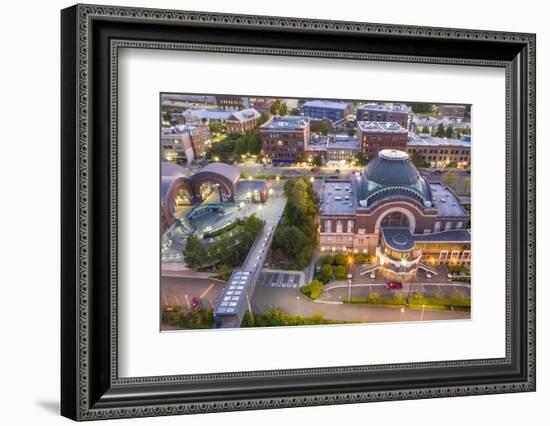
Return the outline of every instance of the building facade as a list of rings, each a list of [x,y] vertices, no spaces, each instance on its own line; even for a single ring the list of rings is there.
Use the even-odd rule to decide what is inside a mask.
[[[248,100],[249,107],[252,108],[261,113],[269,113],[273,104],[275,100],[274,98],[260,97],[249,97]]]
[[[260,135],[262,147],[262,154],[268,158],[273,163],[293,163],[298,161],[302,161],[307,150],[310,133],[309,121],[305,117],[289,116],[274,116],[260,127]]]
[[[248,97],[239,96],[233,95],[215,95],[216,104],[220,109],[233,110],[240,110],[245,109],[250,107],[248,101]]]
[[[429,269],[440,264],[453,264],[470,265],[470,234],[468,229],[469,215],[451,189],[444,185],[428,183],[418,172],[405,152],[393,150],[383,150],[376,159],[371,160],[365,169],[348,180],[326,181],[323,186],[319,216],[320,222],[320,247],[322,252],[365,253],[376,256],[375,268],[388,267],[387,276],[393,279],[390,271],[402,273],[401,278],[406,279],[406,273],[414,273],[421,266]]]
[[[349,103],[332,101],[316,100],[305,102],[301,108],[303,116],[315,119],[325,119],[334,122],[344,119],[351,111],[351,104]]]
[[[231,133],[232,132],[243,133],[256,127],[257,121],[260,116],[259,112],[252,108],[248,108],[237,112],[232,112],[229,118],[225,121],[227,133]]]
[[[357,121],[358,137],[360,143],[361,153],[371,158],[376,157],[380,151],[387,149],[407,151],[408,131],[396,122],[359,121]]]
[[[408,143],[407,152],[410,154],[418,154],[433,167],[444,167],[452,162],[456,162],[461,167],[468,167],[471,162],[471,138],[467,137],[460,139],[437,138],[422,134],[418,135],[411,134]]]
[[[161,156],[164,161],[168,161],[176,163],[180,165],[193,162],[194,160],[204,156],[211,142],[210,132],[207,125],[197,124],[194,125],[187,124],[183,125],[177,125],[170,129],[163,130],[161,134]]]
[[[166,130],[161,135],[161,157],[163,161],[166,161],[181,165],[192,163],[195,158],[193,147],[190,135],[186,132],[182,133],[173,132],[172,130]]]
[[[399,104],[384,105],[373,103],[365,104],[357,108],[356,113],[356,120],[359,121],[395,122],[405,129],[409,129],[412,113],[411,107]]]
[[[465,105],[446,105],[444,104],[439,106],[439,114],[440,118],[454,119],[455,120],[462,119],[465,117],[466,107]]]

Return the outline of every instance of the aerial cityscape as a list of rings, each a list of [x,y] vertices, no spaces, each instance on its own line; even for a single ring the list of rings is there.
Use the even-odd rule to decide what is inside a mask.
[[[314,326],[341,324],[460,320],[470,319],[471,256],[470,203],[471,171],[471,105],[459,104],[410,103],[397,101],[312,99],[240,95],[163,93],[160,97],[160,197],[160,331],[251,327]]]

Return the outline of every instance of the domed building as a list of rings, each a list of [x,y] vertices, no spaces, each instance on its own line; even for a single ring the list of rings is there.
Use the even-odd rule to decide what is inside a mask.
[[[458,198],[450,188],[441,183],[430,183],[422,176],[411,162],[407,153],[396,150],[384,150],[367,165],[365,169],[348,180],[324,182],[320,211],[320,247],[323,252],[367,253],[375,256],[381,266],[387,265],[385,273],[390,279],[405,279],[416,272],[418,264],[470,264],[470,248],[469,215],[462,206]]]

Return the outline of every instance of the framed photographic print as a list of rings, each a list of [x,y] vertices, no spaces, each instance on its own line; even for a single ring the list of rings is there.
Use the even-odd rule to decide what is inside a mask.
[[[77,420],[147,416],[528,391],[535,391],[535,35],[527,34],[163,10],[77,5],[61,12],[62,36],[62,415]]]

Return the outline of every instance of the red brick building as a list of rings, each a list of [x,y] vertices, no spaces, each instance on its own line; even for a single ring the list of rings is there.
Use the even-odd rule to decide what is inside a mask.
[[[358,121],[357,123],[359,142],[360,140],[361,153],[371,158],[376,157],[381,150],[388,149],[407,151],[408,131],[397,123],[392,122]]]
[[[302,160],[308,147],[308,142],[310,135],[310,126],[307,118],[295,116],[274,116],[260,127],[260,134],[262,145],[262,153],[274,163],[293,163]]]

